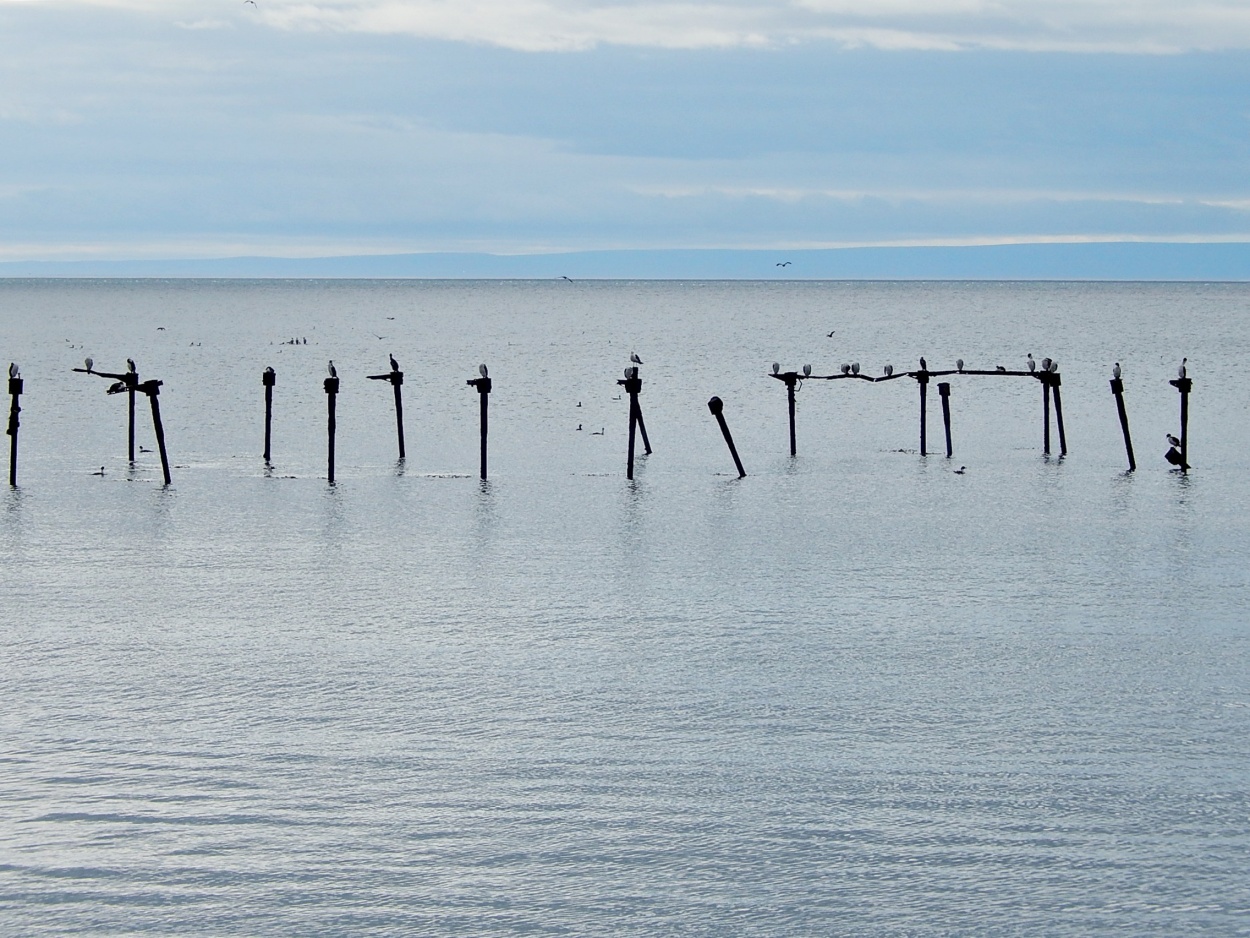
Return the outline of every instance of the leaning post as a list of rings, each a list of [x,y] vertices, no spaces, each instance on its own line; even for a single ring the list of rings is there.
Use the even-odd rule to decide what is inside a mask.
[[[1123,380],[1117,377],[1110,380],[1111,390],[1116,399],[1117,409],[1129,466],[1129,471],[1135,471],[1136,465],[1125,404],[1123,398]]]
[[[746,474],[730,432],[723,414],[723,401],[717,396],[713,396],[708,403],[709,409],[716,419],[729,449],[739,474],[739,478],[744,478]]]
[[[941,400],[945,433],[946,451],[946,458],[951,458],[953,453],[952,444],[950,410],[950,384],[947,382],[940,382],[937,386]]]

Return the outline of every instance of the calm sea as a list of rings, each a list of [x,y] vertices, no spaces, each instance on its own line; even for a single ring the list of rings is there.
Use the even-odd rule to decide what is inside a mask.
[[[1248,285],[609,282],[9,281],[0,281],[0,355],[23,368],[20,487],[0,493],[0,933],[10,935],[1247,935],[1250,927],[1250,290]],[[1021,368],[1027,353],[1060,361],[1069,456],[1042,456],[1041,388],[1031,378],[950,378],[955,459],[944,459],[939,399],[930,385],[930,456],[920,457],[916,382],[807,381],[798,392],[798,458],[789,458],[785,388],[766,376],[773,361],[826,374],[846,361],[877,375],[884,364]],[[155,452],[127,466],[125,395],[106,396],[107,381],[70,371],[90,354],[98,368],[158,379],[175,484],[163,488]],[[616,383],[634,351],[644,360],[642,407],[654,452],[625,480],[627,406]],[[1192,378],[1189,476],[1168,471],[1164,433],[1179,431],[1175,367],[1187,355]],[[484,361],[492,374],[490,481],[477,480],[477,394],[465,384]],[[397,462],[391,388],[364,376],[386,371],[388,353],[403,367],[408,459]],[[325,482],[326,360],[339,368],[337,485]],[[1120,361],[1140,469],[1128,474],[1108,377]],[[262,465],[263,367],[275,367],[273,468]],[[719,394],[749,476],[739,481],[706,401]],[[155,448],[146,402],[139,402],[139,445]]]

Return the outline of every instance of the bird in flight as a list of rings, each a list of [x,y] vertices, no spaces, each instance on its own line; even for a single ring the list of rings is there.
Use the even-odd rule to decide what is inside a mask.
[[[386,337],[371,332],[371,334],[376,335],[374,336],[380,340],[382,340],[386,338]]]
[[[785,262],[778,262],[775,266],[784,267],[789,266],[793,262],[787,261]]]
[[[567,276],[562,274],[561,278],[571,283],[573,280]]]
[[[832,330],[828,333],[827,334],[827,338],[832,338],[835,334],[836,330]]]
[[[392,354],[390,354],[389,359],[390,365],[393,372],[397,372],[400,370],[398,363]]]

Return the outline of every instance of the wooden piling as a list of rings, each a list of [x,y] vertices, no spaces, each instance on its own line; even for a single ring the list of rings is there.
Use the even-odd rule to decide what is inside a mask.
[[[1066,439],[1063,420],[1060,388],[1061,384],[1061,375],[1057,372],[1052,372],[1050,376],[1050,383],[1053,395],[1056,425],[1059,438],[1060,456],[1064,458],[1067,454]]]
[[[930,378],[928,371],[923,369],[915,374],[919,387],[920,411],[920,455],[927,456],[927,388]]]
[[[273,388],[276,382],[276,375],[272,367],[267,367],[263,373],[262,378],[265,394],[264,452],[262,457],[267,465],[271,460],[271,433]]]
[[[335,481],[335,446],[336,424],[336,398],[339,388],[339,380],[336,376],[324,379],[324,390],[327,396],[328,418],[327,426],[328,436],[328,482],[333,485]]]
[[[637,424],[642,440],[644,448],[644,455],[651,455],[652,451],[641,409],[640,403],[636,403],[637,412],[636,416]]]
[[[716,419],[729,449],[739,474],[739,478],[744,478],[746,474],[741,462],[740,458],[723,414],[723,402],[719,397],[714,396],[708,402],[709,409]]]
[[[1189,466],[1187,455],[1188,398],[1192,388],[1192,380],[1187,377],[1170,380],[1171,385],[1177,388],[1180,393],[1180,416],[1181,426],[1180,467],[1183,473],[1187,473]]]
[[[150,380],[136,386],[136,390],[140,390],[148,396],[151,408],[154,432],[162,465],[164,484],[168,486],[172,482],[167,454],[165,439],[158,399],[159,389],[163,382],[156,380]]]
[[[950,409],[949,399],[950,397],[950,384],[946,382],[941,382],[937,384],[942,406],[946,447],[946,458],[951,458],[953,453],[952,444]]]
[[[627,471],[627,479],[633,480],[634,476],[635,452],[635,437],[640,415],[638,396],[641,391],[642,383],[641,379],[637,377],[637,368],[630,368],[625,370],[626,378],[617,382],[629,394],[629,415],[628,438]]]
[[[1113,378],[1110,382],[1111,390],[1116,400],[1117,408],[1130,471],[1135,471],[1136,467],[1127,414],[1123,396],[1123,381],[1119,378]]]
[[[406,457],[401,387],[403,383],[403,371],[393,371],[390,378],[393,388],[397,430],[399,459],[405,459]]]
[[[136,417],[135,413],[136,393],[139,384],[137,372],[128,372],[123,379],[127,387],[128,397],[128,461],[133,464],[135,460]]]
[[[1044,420],[1043,449],[1044,455],[1050,455],[1050,386],[1049,373],[1043,373],[1040,377],[1043,393],[1043,412]]]
[[[481,377],[466,381],[467,385],[475,387],[479,394],[480,408],[480,479],[487,480],[488,424],[488,397],[492,389],[492,380],[483,373]],[[485,372],[484,364],[480,371]]]
[[[24,382],[21,377],[10,377],[8,385],[11,402],[8,425],[6,431],[10,438],[9,482],[11,487],[16,487],[17,483],[18,438],[20,408],[19,399],[23,392]]]

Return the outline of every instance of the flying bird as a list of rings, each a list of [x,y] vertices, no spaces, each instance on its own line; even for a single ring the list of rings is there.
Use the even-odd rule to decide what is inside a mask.
[[[1166,436],[1167,441],[1174,447],[1180,447],[1182,441],[1174,435],[1169,432]]]
[[[964,369],[964,362],[961,358],[956,361],[957,370],[961,373]]]
[[[482,378],[488,378],[488,370],[486,364],[483,363],[478,366],[478,372]]]
[[[335,366],[333,360],[328,361],[327,369],[328,373],[331,378],[337,378],[337,371]]]
[[[1178,368],[1178,378],[1183,379],[1187,378],[1187,357],[1182,359],[1182,362]]]
[[[1116,362],[1114,365],[1112,370],[1113,378],[1117,379],[1121,378],[1121,372],[1122,374],[1120,363]]]
[[[1031,353],[1027,353],[1027,368],[1030,373],[1034,372],[1036,367],[1036,363]]]
[[[777,375],[780,371],[780,365],[777,361],[772,364],[772,374]]]
[[[812,366],[809,364],[805,364],[803,367],[803,373],[805,377],[810,376],[812,371]]]
[[[128,373],[134,374],[137,373],[137,368],[135,363],[133,359],[127,358]]]
[[[827,334],[827,338],[832,338],[835,334],[836,330],[828,332]]]
[[[569,282],[573,282],[573,280],[567,276],[563,275],[562,275],[561,279],[563,279]]]
[[[784,262],[778,262],[775,266],[784,267],[789,266],[792,262],[788,261]]]
[[[644,364],[643,363],[639,356],[635,353],[631,353],[630,360],[634,363],[638,365]]]
[[[85,366],[88,373],[92,372],[94,363],[93,358],[87,357],[84,361]]]
[[[397,372],[400,370],[398,363],[392,354],[390,354],[389,359],[390,365],[393,372]]]

